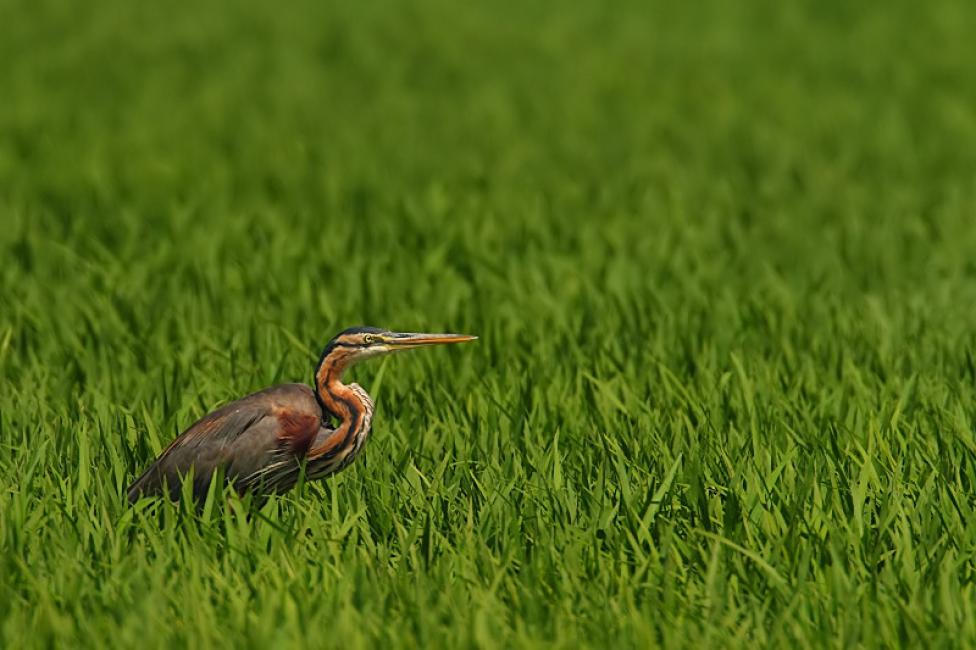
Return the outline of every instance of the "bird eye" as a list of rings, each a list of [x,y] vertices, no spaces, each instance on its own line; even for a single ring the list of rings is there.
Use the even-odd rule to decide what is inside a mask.
[[[363,338],[364,344],[369,345],[375,342],[375,336],[371,334],[365,334]]]

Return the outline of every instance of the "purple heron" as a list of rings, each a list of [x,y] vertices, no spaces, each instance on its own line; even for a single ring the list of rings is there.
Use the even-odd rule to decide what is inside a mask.
[[[314,389],[304,384],[284,384],[265,389],[228,404],[203,417],[175,439],[128,489],[128,500],[134,504],[141,496],[163,495],[179,500],[182,481],[192,473],[194,499],[204,500],[216,471],[241,494],[249,492],[262,496],[287,491],[297,483],[303,469],[308,480],[321,479],[348,466],[361,451],[370,431],[374,405],[366,391],[356,383],[343,384],[343,372],[359,361],[397,351],[432,345],[472,341],[476,336],[454,334],[400,333],[369,327],[353,327],[338,334],[324,348],[314,376]]]

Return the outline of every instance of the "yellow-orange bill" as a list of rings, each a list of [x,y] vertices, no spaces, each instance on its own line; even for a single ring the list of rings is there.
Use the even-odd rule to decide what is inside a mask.
[[[476,340],[477,336],[463,334],[445,333],[395,333],[385,337],[387,343],[392,346],[397,347],[410,347],[467,342]]]

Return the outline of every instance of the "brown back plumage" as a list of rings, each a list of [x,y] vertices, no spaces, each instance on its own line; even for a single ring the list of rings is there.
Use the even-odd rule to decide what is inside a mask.
[[[214,472],[219,468],[224,469],[227,479],[242,489],[255,487],[254,477],[272,462],[291,461],[297,465],[315,439],[333,431],[323,423],[323,414],[311,388],[302,384],[284,384],[263,390],[226,405],[200,419],[177,438],[129,488],[128,497],[132,503],[142,495],[167,495],[174,499],[179,497],[182,478],[193,470],[194,481],[193,490],[196,498],[204,499]]]

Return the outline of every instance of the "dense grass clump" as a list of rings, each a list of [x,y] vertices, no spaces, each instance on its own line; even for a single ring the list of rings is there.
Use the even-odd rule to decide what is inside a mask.
[[[229,3],[0,2],[0,646],[164,647],[652,647],[971,646],[976,644],[976,62],[971,49],[976,7],[965,0],[869,5],[848,2],[560,3]],[[252,518],[216,499],[200,514],[183,504],[130,509],[124,487],[174,435],[210,408],[279,381],[308,381],[319,349],[336,331],[352,324],[479,333],[478,344],[402,355],[354,371],[379,406],[366,456],[338,477],[270,501]]]

